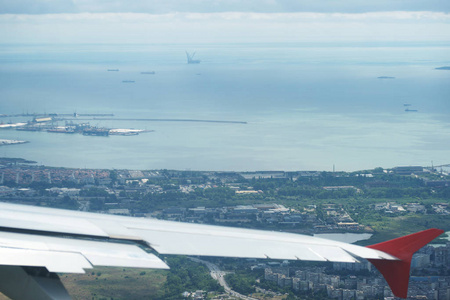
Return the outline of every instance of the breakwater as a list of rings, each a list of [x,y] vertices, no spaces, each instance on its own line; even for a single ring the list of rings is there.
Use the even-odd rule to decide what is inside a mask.
[[[99,118],[96,117],[92,118],[82,118],[84,119],[76,118],[63,118],[58,120],[78,120],[85,121],[92,120],[103,121],[101,120],[110,121],[137,121],[158,122],[192,122],[211,123],[215,123],[238,124],[246,124],[248,123],[244,121],[240,121],[218,120],[214,120],[192,119],[171,119],[143,118]]]

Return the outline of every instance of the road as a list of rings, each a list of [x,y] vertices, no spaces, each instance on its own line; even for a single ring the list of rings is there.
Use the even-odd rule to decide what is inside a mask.
[[[210,271],[211,277],[218,281],[221,286],[224,287],[226,293],[230,294],[230,295],[240,299],[251,300],[258,300],[258,299],[246,296],[232,290],[228,285],[225,279],[225,275],[228,273],[221,270],[220,270],[218,266],[210,262],[202,260],[197,258],[189,257],[192,261],[206,265]]]

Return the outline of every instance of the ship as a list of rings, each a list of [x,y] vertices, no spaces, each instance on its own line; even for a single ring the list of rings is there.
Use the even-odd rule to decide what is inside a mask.
[[[39,126],[22,126],[24,127],[19,127],[15,129],[18,131],[30,131],[35,132],[44,130],[43,129],[43,127]]]
[[[54,133],[63,133],[72,134],[76,132],[74,127],[70,127],[69,126],[65,127],[55,127],[47,130],[47,132]]]
[[[187,63],[190,64],[199,64],[201,61],[197,59],[194,59],[195,53],[195,52],[191,54],[189,54],[186,50],[187,59]]]
[[[84,128],[82,132],[84,134],[82,135],[93,136],[109,136],[109,132],[110,130],[106,128],[88,127],[89,128]]]
[[[405,108],[406,106],[405,112],[417,112],[419,111],[415,109],[411,109],[409,108],[413,105],[412,104],[407,103],[403,104],[404,106]]]

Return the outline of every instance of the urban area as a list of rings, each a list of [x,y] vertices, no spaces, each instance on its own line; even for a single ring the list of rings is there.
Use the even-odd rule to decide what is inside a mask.
[[[282,231],[319,236],[323,234],[338,238],[349,234],[361,245],[372,244],[425,229],[435,227],[450,231],[450,179],[447,166],[378,168],[356,172],[281,171],[253,172],[214,172],[163,170],[106,170],[55,168],[38,165],[25,159],[0,158],[0,201],[130,216],[158,218],[169,220]],[[166,257],[173,269],[164,273],[140,272],[141,276],[161,276],[161,282],[152,299],[380,299],[394,299],[389,287],[375,268],[365,260],[360,263],[330,263],[220,258]],[[450,299],[450,241],[444,236],[420,250],[413,257],[408,299]],[[89,292],[93,299],[107,299],[138,298],[147,291],[132,291],[134,296],[108,295],[107,288],[100,292],[89,285],[89,281],[79,281]],[[99,278],[105,278],[106,269],[91,275],[98,286]]]

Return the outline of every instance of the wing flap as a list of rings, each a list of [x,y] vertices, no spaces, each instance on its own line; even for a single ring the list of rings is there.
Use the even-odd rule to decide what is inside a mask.
[[[52,272],[63,272],[84,273],[83,269],[92,268],[92,265],[105,266],[131,267],[152,268],[166,269],[169,267],[165,263],[152,253],[148,253],[134,244],[118,243],[67,238],[43,236],[17,233],[2,232],[0,235],[0,253],[4,254],[0,259],[0,265],[40,266],[45,267]]]
[[[133,229],[145,240],[151,242],[151,246],[158,252],[164,254],[175,254],[211,256],[282,259],[320,261],[357,262],[357,260],[351,255],[336,245],[305,243],[299,235],[296,241],[290,239],[280,240],[271,237],[270,232],[262,237],[257,235],[253,236],[249,236],[246,230],[241,231],[235,228],[230,228],[230,230],[223,235],[219,232],[215,234],[204,234],[168,231],[150,231],[142,229]],[[275,236],[279,233],[272,234]]]
[[[43,267],[47,268],[48,271],[53,272],[81,273],[85,273],[84,269],[92,268],[92,266],[84,256],[78,253],[72,253],[52,251],[37,250],[13,248],[0,248],[0,265],[20,266]]]

